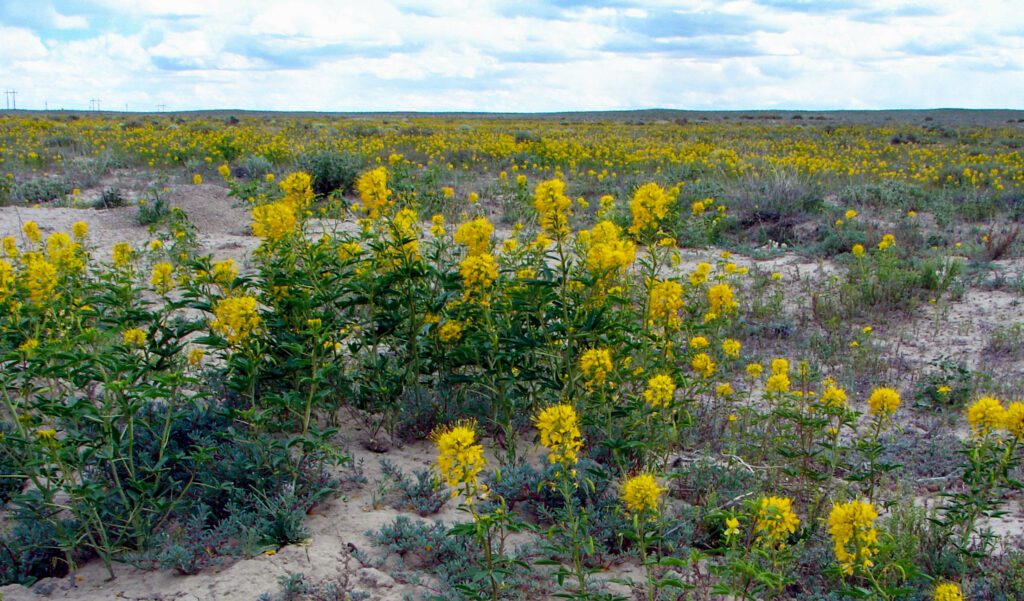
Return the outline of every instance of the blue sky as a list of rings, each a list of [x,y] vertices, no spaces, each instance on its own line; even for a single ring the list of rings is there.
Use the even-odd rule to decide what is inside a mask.
[[[155,110],[159,104],[170,110],[213,108],[361,111],[386,110],[561,111],[653,108],[706,109],[859,109],[952,107],[1024,109],[1024,12],[1021,0],[914,0],[768,0],[647,2],[567,0],[446,0],[437,2],[321,0],[0,0],[0,88],[17,90],[18,108],[86,109],[95,97],[106,110]]]

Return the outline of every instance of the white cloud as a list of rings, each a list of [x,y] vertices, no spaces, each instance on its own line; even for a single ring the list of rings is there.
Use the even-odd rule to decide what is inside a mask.
[[[953,0],[911,3],[851,0],[803,3],[796,0],[706,0],[577,4],[565,9],[543,2],[453,0],[428,6],[406,0],[380,0],[373,3],[351,0],[175,0],[77,0],[53,3],[47,18],[33,22],[21,10],[19,27],[0,27],[0,84],[19,88],[19,106],[63,105],[85,108],[90,98],[103,97],[105,107],[153,108],[159,103],[173,109],[232,107],[301,110],[467,110],[532,111],[640,108],[867,108],[951,106],[1024,108],[1024,18],[1013,0],[983,0],[969,5]]]

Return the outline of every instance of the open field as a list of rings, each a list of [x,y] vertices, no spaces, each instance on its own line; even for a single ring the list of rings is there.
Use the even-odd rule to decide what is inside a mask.
[[[534,115],[253,113],[221,111],[172,114],[0,113],[0,382],[4,391],[0,422],[0,580],[3,599],[388,599],[931,599],[946,582],[958,585],[968,599],[1024,599],[1024,505],[1020,485],[1024,405],[1024,111],[647,112]]]

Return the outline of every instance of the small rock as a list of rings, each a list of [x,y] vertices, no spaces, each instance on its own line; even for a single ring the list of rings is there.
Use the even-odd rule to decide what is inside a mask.
[[[395,580],[387,574],[379,570],[372,568],[360,568],[356,574],[358,583],[365,588],[372,589],[391,588],[395,586]]]

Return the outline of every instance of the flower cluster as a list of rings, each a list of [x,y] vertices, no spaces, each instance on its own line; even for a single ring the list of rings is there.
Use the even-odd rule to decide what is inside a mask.
[[[879,415],[883,417],[891,417],[896,411],[901,401],[898,391],[892,388],[884,387],[875,388],[868,400],[869,412],[873,415]]]
[[[592,348],[583,352],[579,361],[580,370],[586,379],[586,387],[591,391],[604,385],[608,376],[611,372],[613,368],[613,364],[610,350],[606,348]]]
[[[577,413],[571,405],[565,404],[560,404],[543,409],[535,418],[535,424],[540,436],[540,443],[549,450],[549,460],[551,464],[560,464],[564,466],[574,465],[578,460],[578,453],[582,446],[581,435]]]
[[[231,345],[238,345],[246,341],[260,327],[262,320],[257,311],[257,302],[255,298],[250,296],[240,296],[221,299],[214,307],[214,319],[210,324],[211,330],[225,337]]]
[[[388,176],[387,169],[382,166],[364,173],[358,178],[356,186],[359,198],[362,204],[362,209],[371,220],[376,220],[386,211],[390,203],[391,191],[388,187]]]
[[[466,493],[467,501],[471,502],[480,485],[479,474],[487,465],[482,446],[476,442],[475,421],[462,421],[435,429],[429,436],[438,449],[437,464],[441,477],[449,487],[453,488],[453,497],[460,489]]]
[[[568,218],[572,201],[565,195],[565,183],[561,180],[555,179],[542,182],[536,186],[534,194],[534,206],[540,217],[540,225],[542,230],[546,235],[558,240],[563,240],[569,235],[570,231]]]
[[[757,540],[767,546],[778,548],[783,547],[791,535],[795,533],[800,521],[792,509],[791,499],[784,497],[762,497],[758,504],[758,510],[754,524],[754,531],[758,536]]]
[[[668,407],[672,402],[676,388],[676,384],[670,376],[662,374],[663,375],[657,375],[649,379],[643,394],[646,403],[653,407]]]
[[[649,305],[649,325],[662,325],[667,330],[677,329],[681,324],[681,318],[679,313],[685,304],[682,297],[683,289],[679,283],[671,280],[653,281],[650,288]]]
[[[658,483],[653,475],[645,473],[633,477],[627,480],[622,488],[621,495],[622,500],[629,512],[639,514],[657,511],[659,499],[664,490]]]
[[[835,554],[844,573],[851,576],[858,567],[867,570],[874,565],[871,559],[878,551],[878,535],[873,523],[878,516],[874,507],[869,503],[858,501],[834,504],[828,519],[828,531],[833,540]]]
[[[467,247],[467,254],[471,256],[484,254],[489,252],[491,247],[491,240],[494,230],[493,226],[484,216],[461,224],[457,229],[454,236],[454,241]]]
[[[630,202],[630,208],[632,220],[628,231],[635,236],[642,236],[649,233],[656,233],[660,227],[660,223],[667,215],[669,206],[673,200],[668,192],[655,183],[647,183],[637,189]]]
[[[271,242],[275,242],[284,238],[295,231],[297,221],[295,211],[289,204],[282,202],[276,202],[259,206],[252,209],[252,216],[253,220],[252,229],[253,235],[266,239]]]

